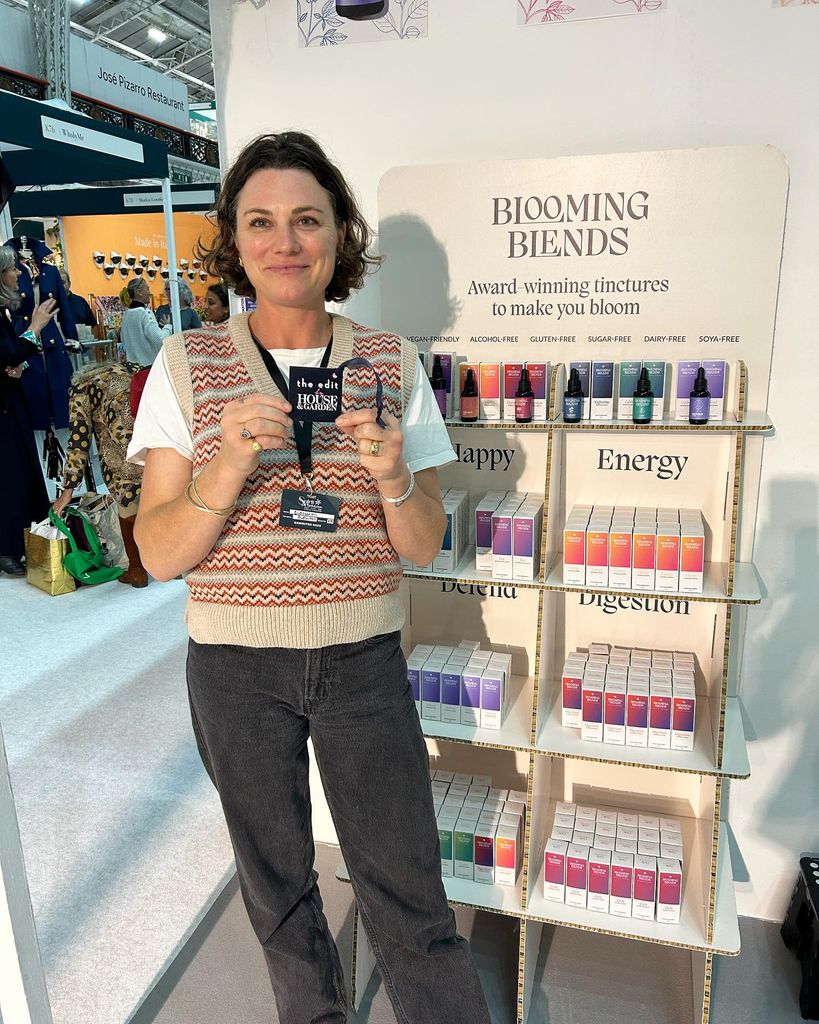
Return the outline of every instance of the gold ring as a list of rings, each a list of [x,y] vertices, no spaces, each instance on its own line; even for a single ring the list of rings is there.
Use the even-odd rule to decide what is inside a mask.
[[[254,453],[258,453],[257,454],[263,450],[263,446],[258,440],[254,439],[251,444],[251,447]]]
[[[381,442],[377,440],[372,440],[370,447],[370,456],[378,456],[379,452],[380,452]]]

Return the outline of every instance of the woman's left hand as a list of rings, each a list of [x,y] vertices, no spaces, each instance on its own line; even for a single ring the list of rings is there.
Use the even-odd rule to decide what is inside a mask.
[[[395,482],[406,482],[409,476],[409,471],[403,459],[403,437],[400,427],[400,421],[385,411],[381,416],[387,428],[381,428],[376,422],[376,413],[374,409],[367,409],[341,414],[336,420],[336,424],[343,432],[357,441],[360,462],[380,485]],[[372,454],[375,443],[377,454]]]
[[[7,367],[6,372],[8,376],[14,379],[20,379],[22,375],[24,367],[24,364],[20,364],[19,366],[13,367]]]

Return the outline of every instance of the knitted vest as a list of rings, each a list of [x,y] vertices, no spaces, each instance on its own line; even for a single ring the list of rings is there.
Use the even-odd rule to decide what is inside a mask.
[[[281,492],[286,488],[305,488],[294,443],[284,451],[262,451],[259,466],[249,477],[211,553],[185,577],[190,594],[185,618],[192,638],[198,643],[222,643],[261,647],[315,648],[359,641],[403,626],[403,603],[398,593],[401,565],[388,537],[376,482],[360,464],[356,443],[333,424],[313,424],[313,489],[341,500],[337,531],[332,533],[285,529],[279,525]],[[226,326],[188,331],[166,340],[167,365],[182,407],[192,427],[195,476],[220,449],[220,419],[225,403],[258,391],[279,396],[250,333],[247,314],[232,317]],[[413,346],[398,336],[355,325],[345,318],[334,315],[331,367],[357,355],[368,358],[383,380],[385,410],[400,418],[415,380],[417,353]],[[343,410],[374,406],[375,376],[369,368],[344,370]]]

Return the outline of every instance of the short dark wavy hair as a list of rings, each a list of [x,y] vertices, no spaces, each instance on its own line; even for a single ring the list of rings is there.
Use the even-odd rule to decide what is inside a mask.
[[[366,273],[381,262],[381,257],[370,254],[372,233],[358,206],[352,191],[338,167],[332,163],[314,138],[302,132],[288,131],[261,135],[245,146],[225,175],[217,201],[208,216],[217,231],[210,246],[199,240],[194,253],[213,277],[219,277],[240,296],[256,299],[256,292],[239,261],[235,238],[239,194],[253,173],[265,169],[297,169],[309,172],[329,194],[337,226],[346,225],[345,237],[338,250],[338,259],[333,276],[325,291],[325,300],[340,302],[349,298],[351,291],[361,288]]]

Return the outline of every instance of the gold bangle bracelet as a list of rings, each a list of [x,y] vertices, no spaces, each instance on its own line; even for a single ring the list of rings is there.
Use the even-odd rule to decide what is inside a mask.
[[[222,518],[228,518],[236,508],[236,503],[225,509],[218,509],[210,508],[203,500],[199,494],[195,484],[195,480],[191,479],[190,483],[185,487],[184,495],[189,504],[201,511],[207,512]]]

